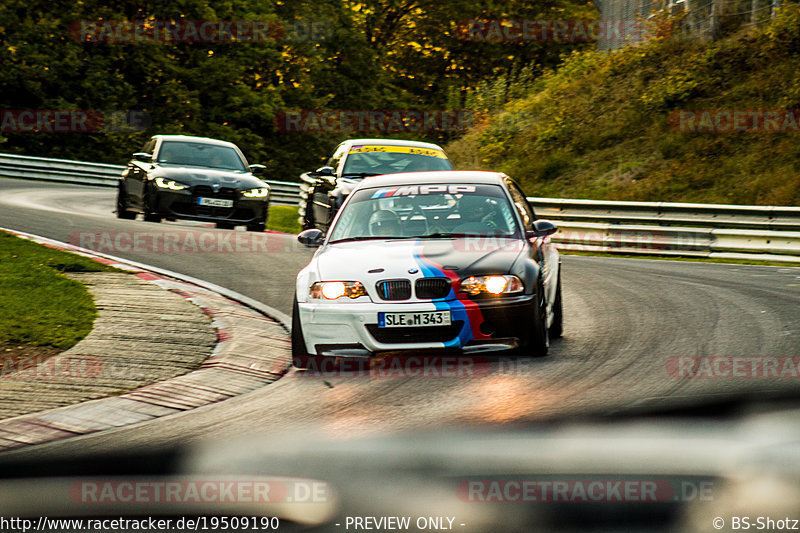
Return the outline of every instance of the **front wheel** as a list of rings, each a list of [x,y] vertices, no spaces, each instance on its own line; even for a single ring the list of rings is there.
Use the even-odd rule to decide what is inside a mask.
[[[555,299],[553,305],[553,322],[549,329],[549,334],[551,338],[558,338],[562,336],[563,332],[563,310],[562,295],[561,272],[561,267],[559,264],[559,271],[557,279],[557,286]]]
[[[534,315],[534,323],[529,345],[529,349],[534,357],[543,357],[547,355],[549,348],[549,330],[547,326],[547,303],[543,280],[540,275],[537,285],[536,303],[537,303]]]
[[[304,214],[301,225],[303,231],[309,229],[315,228],[315,223],[313,209],[313,195],[315,189],[311,188],[308,193],[308,197],[306,205]]]
[[[299,313],[299,306],[295,295],[293,305],[291,331],[291,348],[293,361],[293,365],[298,368],[307,368],[309,361],[312,356],[308,353],[305,342],[302,330],[302,326]]]
[[[145,194],[144,201],[144,220],[148,222],[161,223],[162,217],[157,210],[157,193],[152,190],[152,188],[148,188]]]
[[[131,220],[136,218],[136,213],[127,209],[128,206],[127,201],[127,194],[121,182],[118,188],[116,214],[117,218]]]
[[[234,225],[230,223],[226,222],[217,222],[215,225],[216,229],[221,229],[230,230],[234,228]]]
[[[256,232],[264,232],[266,228],[266,224],[263,220],[258,222],[254,222],[254,223],[247,224],[247,231]]]

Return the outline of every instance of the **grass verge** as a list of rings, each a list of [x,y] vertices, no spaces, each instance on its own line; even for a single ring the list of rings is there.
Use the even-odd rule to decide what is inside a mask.
[[[269,208],[269,215],[267,229],[271,230],[284,232],[294,234],[301,232],[301,227],[298,221],[298,208],[293,206],[279,206],[271,205]]]
[[[0,292],[3,296],[0,300],[0,342],[40,346],[49,346],[64,350],[74,345],[91,331],[97,312],[90,294],[83,285],[64,276],[63,272],[81,272],[114,271],[115,269],[83,257],[46,247],[0,231]]]

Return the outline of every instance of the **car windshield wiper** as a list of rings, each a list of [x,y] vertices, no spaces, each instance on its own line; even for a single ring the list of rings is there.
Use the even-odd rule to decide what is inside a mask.
[[[360,177],[362,178],[372,176],[379,175],[378,173],[362,172],[358,172],[354,173],[350,172],[342,173],[342,177]]]
[[[330,244],[345,242],[359,241],[368,240],[387,240],[410,239],[417,237],[393,236],[356,236],[330,241]]]
[[[206,165],[198,164],[187,163],[165,162],[161,162],[157,164],[164,165],[170,165],[183,167],[187,167],[207,168],[217,170],[231,171],[238,172],[244,172],[244,170],[240,169],[210,166]]]
[[[480,238],[513,238],[513,235],[503,234],[499,235],[495,235],[476,233],[463,233],[441,232],[424,235],[418,235],[411,238],[424,239],[438,239],[479,237]]]
[[[464,237],[475,236],[476,234],[459,233],[441,232],[434,233],[423,235],[417,235],[411,238],[422,239],[436,239],[459,238]]]

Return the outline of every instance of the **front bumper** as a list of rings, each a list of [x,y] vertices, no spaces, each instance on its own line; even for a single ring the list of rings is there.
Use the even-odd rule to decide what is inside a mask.
[[[535,299],[533,294],[484,300],[469,300],[465,313],[462,300],[433,303],[378,304],[371,302],[307,302],[298,304],[304,339],[309,354],[349,356],[391,351],[412,351],[436,349],[466,353],[514,348],[527,345],[535,314]],[[379,328],[378,323],[378,312],[401,312],[440,311],[450,308],[452,320],[452,326],[437,326],[394,328]]]
[[[238,191],[232,190],[226,191],[222,194],[210,194],[194,192],[190,189],[175,191],[159,189],[157,194],[155,208],[161,216],[212,222],[222,221],[239,224],[245,224],[266,221],[268,214],[269,196],[265,198],[244,198]],[[198,205],[198,200],[201,196],[215,198],[233,200],[233,206],[228,208],[204,206]]]

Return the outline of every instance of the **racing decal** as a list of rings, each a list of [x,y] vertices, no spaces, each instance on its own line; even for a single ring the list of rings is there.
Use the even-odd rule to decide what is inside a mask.
[[[471,301],[465,293],[454,293],[454,289],[460,281],[459,275],[454,272],[434,262],[425,256],[422,241],[417,241],[414,257],[420,267],[423,277],[447,277],[451,282],[450,294],[443,299],[437,299],[431,300],[437,310],[449,310],[453,320],[462,320],[465,324],[456,338],[443,344],[445,348],[455,347],[460,348],[466,345],[472,339],[480,340],[491,339],[491,336],[484,334],[480,331],[480,325],[485,321],[477,303]]]
[[[393,195],[398,189],[398,186],[393,188],[388,188],[378,189],[371,197],[371,199],[388,197]]]
[[[350,147],[349,154],[358,153],[405,153],[425,156],[443,159],[447,159],[447,156],[441,150],[425,148],[394,145],[358,145]]]
[[[452,185],[434,184],[436,185],[406,186],[383,188],[378,189],[371,197],[371,199],[389,197],[410,196],[436,194],[449,194],[454,195],[459,194],[472,193],[476,193],[476,186],[472,185]]]

